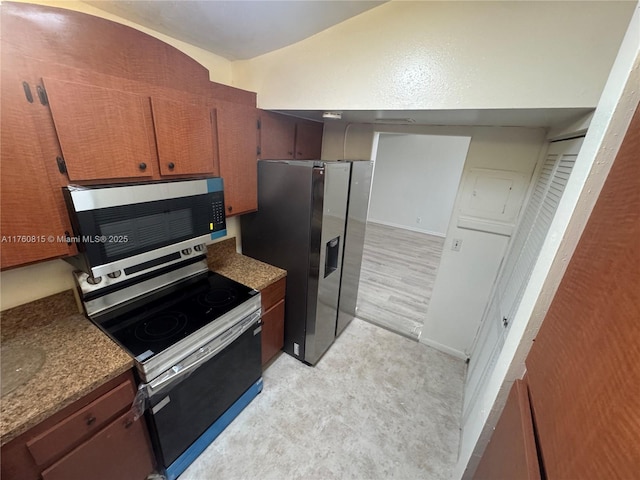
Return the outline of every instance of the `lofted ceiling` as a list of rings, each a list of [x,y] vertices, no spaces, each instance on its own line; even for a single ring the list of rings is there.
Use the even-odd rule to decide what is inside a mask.
[[[123,1],[113,1],[86,1],[85,3],[175,38],[197,46],[230,60],[249,59],[300,41],[343,21],[388,1],[332,0],[298,0],[294,1],[272,0],[223,0]]]

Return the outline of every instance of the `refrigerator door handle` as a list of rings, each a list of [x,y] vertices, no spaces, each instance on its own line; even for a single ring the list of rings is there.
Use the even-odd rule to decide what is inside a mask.
[[[340,235],[330,240],[326,243],[325,262],[324,274],[324,278],[326,278],[338,268],[339,253],[340,243]]]

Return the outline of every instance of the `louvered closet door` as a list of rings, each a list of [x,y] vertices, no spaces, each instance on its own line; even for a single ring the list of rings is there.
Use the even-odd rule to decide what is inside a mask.
[[[530,200],[523,215],[522,221],[517,230],[497,282],[496,291],[501,316],[500,320],[510,325],[521,300],[523,293],[556,211],[583,140],[583,138],[551,143],[543,167]]]
[[[532,270],[541,248],[574,164],[583,138],[551,143],[520,222],[512,238],[509,248],[502,265],[477,335],[471,350],[469,369],[466,379],[463,409],[463,423],[465,422],[488,377],[492,372],[503,345],[506,333],[519,304]]]

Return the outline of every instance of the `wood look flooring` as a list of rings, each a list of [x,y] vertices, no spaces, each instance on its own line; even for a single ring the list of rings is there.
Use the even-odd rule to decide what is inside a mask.
[[[443,249],[444,238],[403,229],[367,222],[357,304],[357,317],[413,339],[418,339],[425,319]]]

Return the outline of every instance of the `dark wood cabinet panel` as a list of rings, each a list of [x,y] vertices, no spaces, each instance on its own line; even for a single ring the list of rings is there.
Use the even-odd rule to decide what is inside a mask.
[[[640,467],[640,398],[638,386],[640,382],[640,165],[640,108],[635,113],[620,149],[526,361],[531,400],[545,472],[550,480],[569,478],[590,479],[613,478],[637,478]]]
[[[131,420],[131,413],[127,412],[87,441],[47,469],[42,472],[42,480],[111,480],[115,479],[130,480],[144,480],[154,467],[154,463],[150,453],[150,446],[143,422]]]
[[[107,382],[79,400],[2,446],[2,461],[0,465],[2,478],[26,480],[59,479],[120,479],[143,480],[154,468],[154,459],[144,418],[132,421],[130,406],[135,394],[134,379],[130,370]]]
[[[225,204],[227,211],[227,217],[257,210],[257,186],[258,110],[254,107],[220,101],[217,107],[219,150],[220,173],[224,183]]]
[[[263,324],[261,345],[262,347],[262,363],[263,367],[267,363],[283,348],[284,342],[284,299],[286,291],[286,277],[272,283],[261,290],[261,305],[263,314],[262,319]]]
[[[210,82],[208,70],[191,57],[174,47],[139,30],[102,18],[66,9],[32,4],[3,2],[0,7],[2,18],[2,42],[6,45],[11,45],[19,56],[32,58],[107,75],[124,78],[196,94],[212,100],[223,100],[255,106],[257,94],[226,85]]]
[[[39,103],[34,83],[28,82],[29,76],[16,73],[2,70],[1,146],[0,152],[1,164],[1,226],[2,242],[0,248],[2,269],[46,259],[50,259],[75,253],[75,248],[62,241],[58,241],[58,237],[65,237],[65,231],[70,230],[69,219],[61,214],[55,193],[56,186],[50,182],[44,163],[46,158],[37,137],[38,127],[36,120],[40,110],[46,108]],[[26,90],[30,93],[32,101],[28,102]],[[50,162],[55,162],[55,158],[49,158]]]
[[[260,115],[261,124],[260,135],[260,158],[265,160],[290,159],[294,158],[296,123],[295,119],[287,116],[266,111],[262,111]]]
[[[300,160],[319,159],[321,158],[323,129],[323,124],[318,122],[304,121],[299,121],[296,127],[295,158]]]
[[[499,479],[520,480],[537,480],[541,478],[536,448],[532,419],[526,383],[518,379],[513,385],[502,413],[473,478],[477,480],[495,480]]]
[[[132,381],[128,380],[101,397],[41,434],[31,439],[26,444],[37,465],[45,465],[56,457],[68,450],[74,445],[96,433],[118,414],[130,406],[136,390]]]
[[[216,131],[212,122],[216,117],[210,108],[204,105],[196,105],[154,97],[151,99],[159,162],[160,175],[216,175],[218,166],[217,157],[217,144]]]
[[[264,314],[263,312],[262,320],[263,321],[261,342],[262,350],[262,365],[264,365],[276,355],[282,348],[284,344],[284,316],[285,310],[283,298]]]
[[[69,180],[93,180],[135,178],[151,178],[156,172],[157,156],[149,98],[117,90],[51,79],[44,79],[52,115],[65,162]]]

